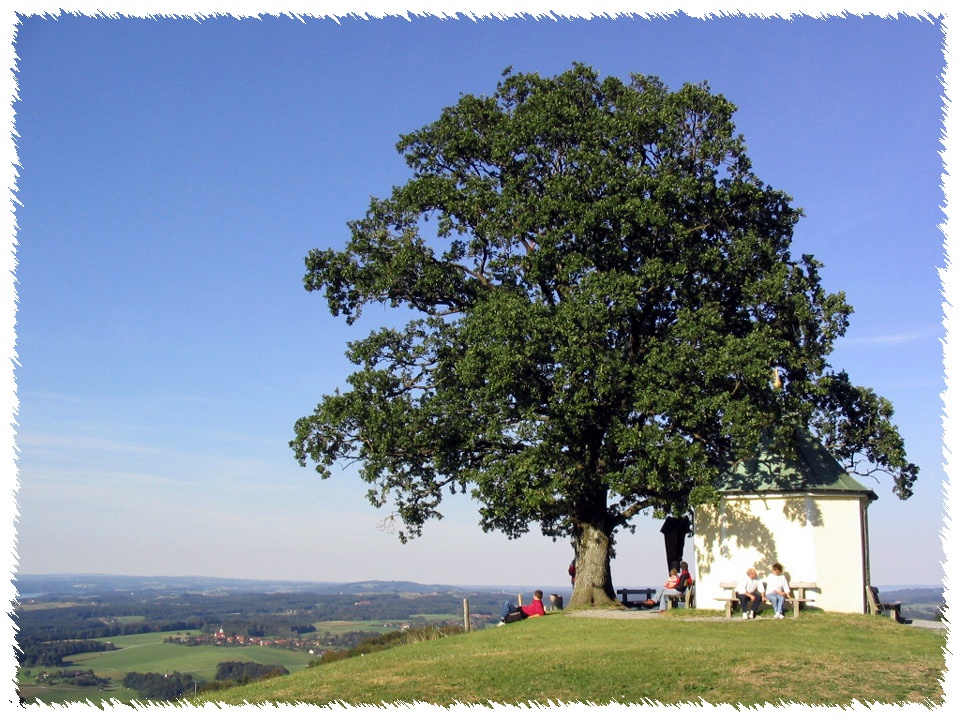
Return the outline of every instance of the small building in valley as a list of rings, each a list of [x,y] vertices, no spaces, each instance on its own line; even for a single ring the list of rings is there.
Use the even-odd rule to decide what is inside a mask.
[[[697,585],[697,608],[723,609],[724,603],[716,599],[730,592],[721,590],[721,583],[741,580],[749,567],[755,567],[762,579],[775,561],[781,563],[789,581],[814,583],[817,588],[806,593],[816,607],[832,612],[863,613],[866,609],[865,587],[869,582],[867,507],[878,495],[852,478],[821,444],[808,432],[796,433],[796,453],[791,456],[775,453],[768,442],[763,443],[754,459],[743,462],[721,477],[718,486],[723,500],[717,505],[701,505],[694,509],[694,545]]]

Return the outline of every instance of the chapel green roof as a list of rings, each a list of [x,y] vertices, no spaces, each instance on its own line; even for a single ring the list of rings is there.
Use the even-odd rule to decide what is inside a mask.
[[[769,438],[762,440],[756,458],[741,462],[718,478],[717,489],[723,494],[753,494],[795,492],[810,492],[834,494],[865,495],[875,501],[878,495],[851,477],[819,441],[806,431],[798,431],[795,435],[796,454],[792,457],[773,451]]]

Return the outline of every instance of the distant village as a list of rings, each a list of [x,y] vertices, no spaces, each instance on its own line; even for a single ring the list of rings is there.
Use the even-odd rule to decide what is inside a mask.
[[[187,634],[171,635],[163,641],[186,646],[232,646],[255,647],[275,647],[281,649],[300,651],[305,651],[311,654],[321,654],[336,643],[336,637],[328,633],[320,637],[255,637],[242,634],[228,634],[222,627],[215,633]],[[383,627],[389,627],[401,630],[408,630],[412,626],[408,623],[385,623]]]

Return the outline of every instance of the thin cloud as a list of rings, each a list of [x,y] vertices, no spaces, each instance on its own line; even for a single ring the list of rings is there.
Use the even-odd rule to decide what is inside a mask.
[[[939,332],[935,332],[929,329],[922,331],[913,331],[898,333],[891,333],[861,336],[845,337],[843,342],[853,345],[860,345],[881,346],[888,347],[905,345],[939,336]]]
[[[40,493],[54,497],[59,497],[66,493],[75,493],[81,488],[85,494],[96,490],[104,498],[116,500],[115,493],[122,490],[149,488],[158,489],[168,487],[178,488],[194,486],[188,480],[160,474],[131,471],[95,469],[74,469],[66,471],[54,468],[43,468],[32,474],[27,485],[21,488],[21,492]]]
[[[24,396],[33,401],[45,401],[54,405],[74,407],[107,408],[119,406],[125,408],[127,398],[112,396],[76,395],[43,390],[33,392],[21,393],[21,400]],[[195,394],[181,393],[160,393],[148,394],[138,393],[138,399],[141,404],[148,405],[166,404],[183,405],[210,402],[210,398]]]
[[[100,453],[123,454],[143,454],[156,455],[162,452],[161,448],[141,443],[134,443],[111,439],[95,435],[65,434],[37,433],[20,433],[17,438],[17,446],[22,450],[36,450],[40,449],[54,452],[81,450],[88,454]]]

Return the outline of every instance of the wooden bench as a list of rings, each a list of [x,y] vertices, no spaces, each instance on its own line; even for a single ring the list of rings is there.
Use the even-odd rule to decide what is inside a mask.
[[[811,603],[815,600],[806,597],[806,590],[820,590],[815,582],[801,581],[789,582],[792,591],[794,595],[786,599],[786,602],[792,604],[794,609],[793,616],[798,618],[800,610],[805,603]]]
[[[656,592],[656,588],[640,588],[638,589],[624,588],[617,591],[621,598],[621,603],[628,607],[640,607],[644,606],[644,601],[650,600]],[[645,599],[633,601],[629,600],[630,595],[643,595]]]
[[[793,617],[798,617],[802,605],[815,601],[811,598],[806,597],[806,590],[818,589],[816,583],[802,581],[790,582],[791,590],[795,595],[785,598],[785,603],[792,605],[793,609]],[[739,600],[735,594],[735,590],[739,583],[735,582],[720,582],[721,589],[728,590],[729,594],[725,597],[715,598],[718,601],[725,602],[725,615],[728,619],[732,617],[733,606],[739,604]]]
[[[695,584],[687,587],[681,595],[677,596],[673,596],[669,598],[671,607],[677,607],[681,601],[683,602],[685,608],[694,608],[694,602]]]
[[[628,607],[650,607],[649,603],[658,590],[657,588],[625,588],[615,591],[620,595],[622,604]],[[685,607],[689,608],[693,607],[694,585],[687,588],[683,594],[669,597],[670,607],[677,607],[680,602],[684,602]],[[630,595],[642,595],[644,600],[629,600]]]
[[[734,604],[739,604],[739,600],[734,592],[738,584],[737,582],[721,582],[720,585],[721,589],[729,591],[725,597],[716,598],[714,599],[725,603],[725,618],[732,618],[732,609]]]
[[[866,586],[866,595],[870,613],[872,615],[882,615],[884,611],[889,612],[891,618],[897,622],[901,622],[901,608],[902,602],[886,603],[882,603],[879,598],[879,592],[877,588],[873,586]]]

